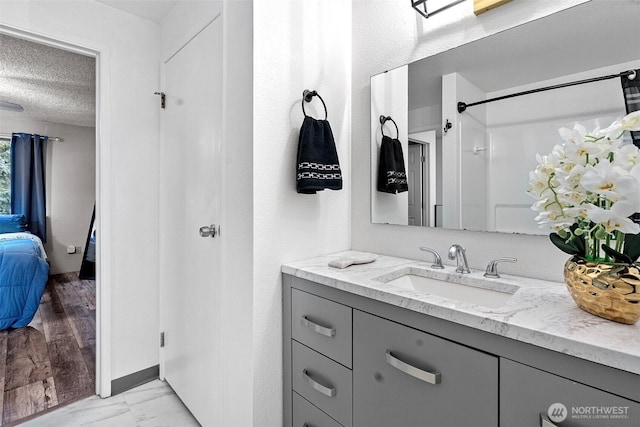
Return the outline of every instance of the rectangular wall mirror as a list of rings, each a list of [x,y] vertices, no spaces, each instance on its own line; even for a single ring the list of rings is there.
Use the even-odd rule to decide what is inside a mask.
[[[537,167],[536,154],[548,154],[561,139],[558,134],[559,127],[573,127],[577,121],[590,129],[607,126],[614,120],[626,114],[621,77],[535,93],[469,107],[466,111],[459,113],[457,107],[459,101],[467,104],[539,88],[640,69],[640,1],[623,0],[614,2],[591,1],[371,77],[371,218],[373,223],[381,223],[509,233],[547,234],[548,230],[538,228],[531,205],[534,201],[527,193],[530,171]],[[379,170],[382,136],[397,137],[403,151],[407,190],[396,194],[377,190]],[[381,125],[380,116],[394,118]]]

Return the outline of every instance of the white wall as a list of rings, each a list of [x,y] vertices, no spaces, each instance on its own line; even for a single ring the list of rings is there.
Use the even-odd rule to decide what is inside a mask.
[[[46,174],[47,243],[44,244],[50,265],[50,274],[79,272],[95,201],[95,128],[40,122],[32,120],[6,119],[0,113],[0,133],[24,132],[63,138],[62,142],[49,142],[47,147]],[[67,254],[66,246],[76,246],[80,250],[74,254]]]
[[[95,128],[71,126],[49,125],[48,135],[61,137],[65,140],[61,142],[51,142],[48,147],[47,179],[48,183],[47,194],[48,230],[50,234],[45,248],[50,259],[52,274],[79,271],[81,266],[95,201],[95,179],[96,175],[95,160]],[[77,254],[67,254],[66,246],[77,246]]]
[[[317,0],[291,1],[254,1],[254,150],[253,154],[254,224],[254,298],[253,302],[254,374],[254,426],[282,426],[282,292],[280,268],[282,263],[350,248],[351,128],[351,73],[351,2],[339,0]],[[339,191],[326,190],[314,195],[297,194],[295,187],[295,168],[298,134],[303,118],[300,103],[304,89],[317,90],[327,104],[329,121],[332,127],[344,180],[344,188]],[[366,165],[363,171],[369,178],[369,105],[361,115],[367,130],[361,138],[367,150],[360,153]],[[322,105],[315,100],[306,108],[308,113],[322,111]],[[365,195],[368,222],[368,185],[360,189]]]
[[[458,115],[458,132],[451,132],[459,137],[458,144],[460,148],[459,154],[460,174],[460,228],[468,230],[486,230],[487,224],[487,165],[486,126],[486,106],[478,106],[462,115]],[[443,105],[457,106],[457,99],[473,99],[477,100],[484,99],[485,93],[471,82],[456,72],[456,99],[450,99],[446,104],[443,99]],[[442,149],[446,149],[449,144],[444,144]],[[445,117],[443,123],[447,122]],[[446,204],[444,209],[446,213]]]
[[[159,122],[158,99],[153,94],[159,87],[158,59],[159,53],[159,26],[150,22],[91,1],[3,0],[0,9],[0,24],[74,44],[100,52],[98,75],[100,98],[97,105],[103,113],[98,124],[100,158],[99,171],[104,179],[99,182],[99,195],[104,205],[98,207],[102,257],[100,292],[108,286],[112,299],[110,309],[111,323],[101,325],[102,332],[111,330],[111,366],[105,366],[107,377],[115,379],[157,364],[159,359],[157,263],[158,255],[158,219],[156,213],[158,202],[158,130]]]
[[[211,378],[210,381],[219,383],[223,390],[224,401],[218,404],[224,410],[220,417],[221,426],[242,425],[251,426],[253,418],[252,330],[253,326],[253,195],[252,190],[253,144],[252,114],[253,84],[253,35],[251,29],[252,1],[228,1],[211,0],[178,3],[161,22],[161,55],[163,62],[167,59],[217,16],[222,13],[223,38],[223,112],[223,193],[222,197],[223,217],[215,220],[221,224],[222,256],[223,334],[223,378]]]
[[[486,152],[476,150],[485,148],[485,134],[486,110],[484,105],[462,115],[457,113],[457,99],[484,99],[485,93],[457,72],[442,76],[442,114],[441,123],[451,122],[452,128],[442,136],[442,164],[447,165],[446,170],[442,170],[442,223],[445,228],[472,230],[486,230]]]
[[[225,309],[223,314],[225,354],[222,367],[229,374],[224,378],[223,387],[226,392],[222,426],[241,425],[259,425],[259,420],[254,417],[254,407],[262,404],[253,400],[254,376],[251,368],[254,355],[254,288],[262,285],[261,272],[256,276],[253,267],[254,236],[253,219],[256,211],[254,204],[253,164],[254,126],[246,125],[253,122],[254,62],[254,32],[250,25],[253,15],[254,3],[248,0],[228,0],[223,3],[224,62],[223,137],[223,150],[226,168],[223,181],[224,233],[230,235],[223,245],[223,275],[226,279],[226,285],[223,290]],[[239,371],[238,366],[247,368]],[[262,250],[270,250],[263,246]]]
[[[373,0],[353,2],[352,122],[352,248],[416,259],[423,258],[417,247],[424,245],[430,246],[444,254],[452,243],[459,243],[466,247],[471,268],[482,269],[491,258],[509,255],[519,258],[518,263],[503,266],[504,272],[562,281],[562,266],[567,256],[550,244],[547,237],[456,231],[437,229],[371,224],[369,218],[369,196],[370,174],[367,154],[369,147],[369,100],[370,76],[522,23],[583,2],[583,0],[564,0],[514,1],[476,17],[472,11],[471,2],[465,2],[426,20],[417,14],[409,5],[392,0]]]

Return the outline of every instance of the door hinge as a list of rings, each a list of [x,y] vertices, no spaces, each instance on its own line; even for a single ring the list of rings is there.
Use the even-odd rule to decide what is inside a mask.
[[[154,92],[154,95],[159,95],[161,98],[161,108],[164,109],[166,108],[166,94],[163,92]]]
[[[427,162],[426,161],[426,157],[425,156],[421,156],[420,162],[421,161],[423,163]]]
[[[162,349],[165,345],[165,334],[166,333],[162,332],[160,334],[160,346]]]

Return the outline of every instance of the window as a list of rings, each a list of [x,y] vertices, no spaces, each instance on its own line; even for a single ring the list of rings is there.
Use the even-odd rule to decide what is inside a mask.
[[[0,140],[0,214],[10,214],[10,151],[11,142],[8,140]]]

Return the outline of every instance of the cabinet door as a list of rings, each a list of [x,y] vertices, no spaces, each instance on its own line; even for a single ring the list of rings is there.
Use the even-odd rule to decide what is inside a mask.
[[[353,317],[353,416],[354,426],[364,427],[415,426],[459,427],[463,426],[494,427],[498,426],[498,358],[369,314],[354,310]]]
[[[500,361],[500,427],[548,427],[552,426],[571,427],[615,427],[640,426],[640,404],[546,372],[503,358]]]
[[[352,371],[313,350],[293,340],[292,345],[292,381],[294,391],[325,412],[344,426],[351,427],[352,423]]]
[[[292,337],[296,340],[338,362],[351,369],[352,359],[352,308],[296,289],[292,289],[292,315],[291,319]]]
[[[293,427],[341,427],[343,426],[333,419],[295,392],[293,392]]]

